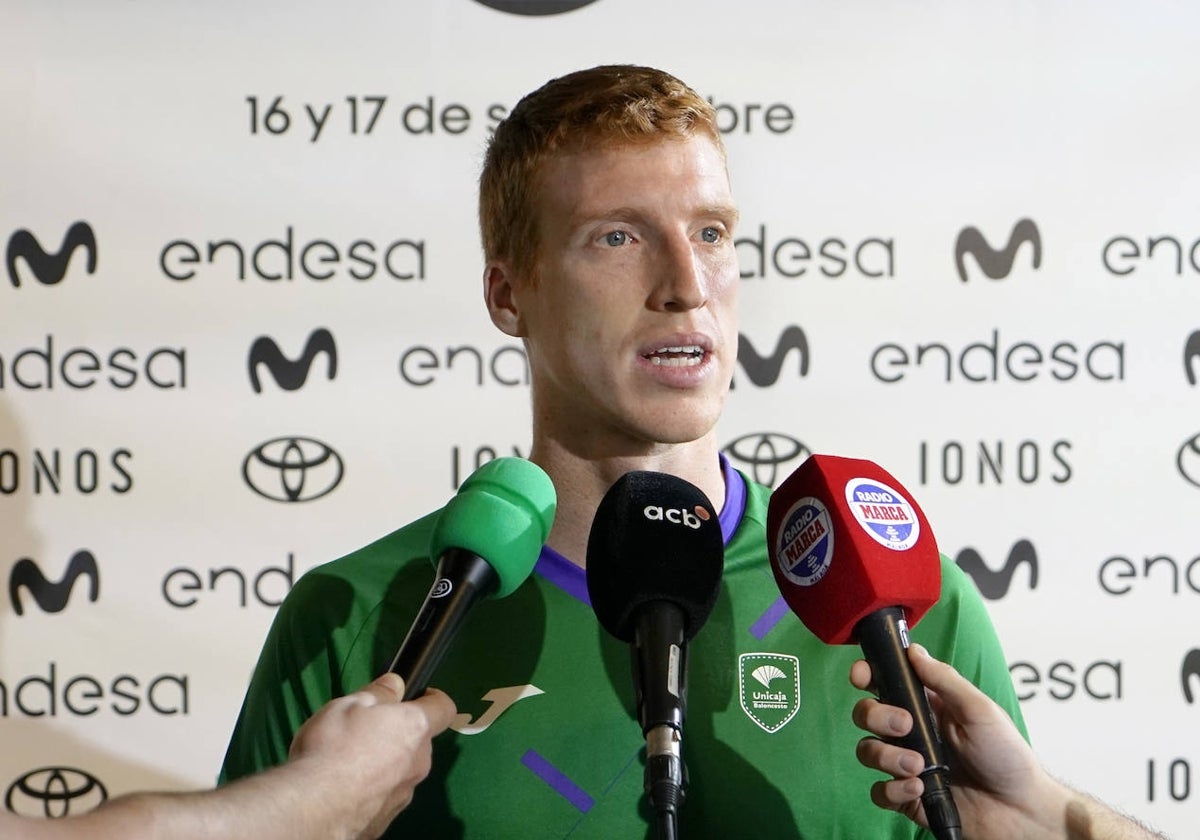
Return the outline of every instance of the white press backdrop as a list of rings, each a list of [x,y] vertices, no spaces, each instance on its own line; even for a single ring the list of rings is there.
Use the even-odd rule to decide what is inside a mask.
[[[596,63],[641,62],[673,71],[719,105],[742,215],[743,358],[720,434],[736,464],[765,480],[784,477],[808,450],[872,458],[891,470],[925,507],[943,551],[973,570],[1003,639],[1037,750],[1055,772],[1179,837],[1195,837],[1200,797],[1200,544],[1193,531],[1200,494],[1200,396],[1190,371],[1200,346],[1200,170],[1195,164],[1200,67],[1200,11],[1186,2],[805,3],[597,0],[572,11],[532,16],[489,6],[564,8],[581,3],[140,3],[0,2],[0,231],[7,259],[0,285],[0,578],[0,784],[11,808],[33,813],[51,767],[98,778],[109,792],[211,785],[272,611],[295,577],[442,503],[481,458],[528,449],[528,390],[519,346],[491,328],[482,304],[474,185],[487,132],[518,97],[553,76]]]

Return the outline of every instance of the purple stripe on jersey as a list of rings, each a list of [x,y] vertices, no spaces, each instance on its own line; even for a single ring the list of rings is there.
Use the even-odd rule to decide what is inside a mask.
[[[548,546],[543,546],[533,572],[586,605],[591,606],[587,585],[585,570]]]
[[[548,546],[543,546],[533,572],[584,604],[591,606],[587,585],[585,570]],[[723,453],[718,453],[726,490],[725,501],[719,517],[723,540],[726,545],[730,542],[744,514],[747,497],[747,488],[744,480]]]
[[[570,779],[534,750],[530,749],[522,756],[521,761],[524,765],[583,813],[587,813],[596,802]]]
[[[724,476],[725,490],[725,499],[719,518],[724,543],[728,545],[742,519],[747,499],[747,488],[744,480],[722,452],[718,454]]]
[[[789,607],[782,596],[766,610],[750,628],[750,632],[756,639],[761,640],[768,634],[789,611]]]

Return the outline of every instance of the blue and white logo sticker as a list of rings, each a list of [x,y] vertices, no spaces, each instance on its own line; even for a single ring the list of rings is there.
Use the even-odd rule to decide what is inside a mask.
[[[854,478],[847,483],[845,492],[847,502],[855,519],[874,540],[887,548],[899,551],[910,549],[917,541],[920,535],[920,526],[913,506],[898,491],[874,479]]]
[[[810,586],[821,580],[829,570],[833,556],[834,536],[830,514],[824,504],[817,498],[806,497],[797,501],[789,510],[783,519],[783,526],[778,538],[775,560],[780,570],[786,578],[797,585]]]

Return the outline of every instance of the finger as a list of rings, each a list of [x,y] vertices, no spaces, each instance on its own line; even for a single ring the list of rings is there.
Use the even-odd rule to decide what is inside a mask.
[[[403,698],[404,688],[404,680],[396,673],[387,672],[346,697],[362,705],[370,705],[399,702]]]
[[[895,738],[904,736],[912,730],[913,722],[911,714],[904,709],[884,704],[873,698],[864,698],[856,702],[852,710],[852,719],[856,726],[882,738]]]
[[[876,738],[867,737],[860,740],[856,746],[856,757],[863,766],[889,774],[898,779],[911,778],[918,776],[925,766],[925,761],[918,752],[889,744]]]
[[[872,679],[872,672],[869,664],[864,660],[855,660],[851,667],[850,674],[850,682],[857,688],[875,693],[875,688]]]
[[[900,810],[913,804],[915,800],[919,799],[924,790],[924,782],[919,778],[907,778],[905,779],[884,781],[874,783],[871,788],[870,794],[872,802],[878,807],[888,810]]]
[[[410,702],[415,706],[423,710],[429,723],[431,734],[437,734],[447,729],[457,714],[456,706],[452,699],[443,692],[435,688],[430,688],[419,698]]]
[[[968,719],[972,711],[978,711],[980,702],[988,700],[987,696],[951,666],[936,659],[922,645],[914,644],[909,649],[909,657],[914,669],[924,686],[937,694],[939,706],[943,707],[959,718]]]

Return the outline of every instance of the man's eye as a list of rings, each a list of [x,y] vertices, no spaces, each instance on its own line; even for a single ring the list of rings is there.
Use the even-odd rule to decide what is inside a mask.
[[[702,241],[709,243],[715,243],[721,241],[721,232],[718,228],[712,227],[706,227],[701,232]]]
[[[614,246],[619,246],[627,244],[631,241],[631,237],[624,231],[617,230],[606,234],[604,240],[607,245]]]

